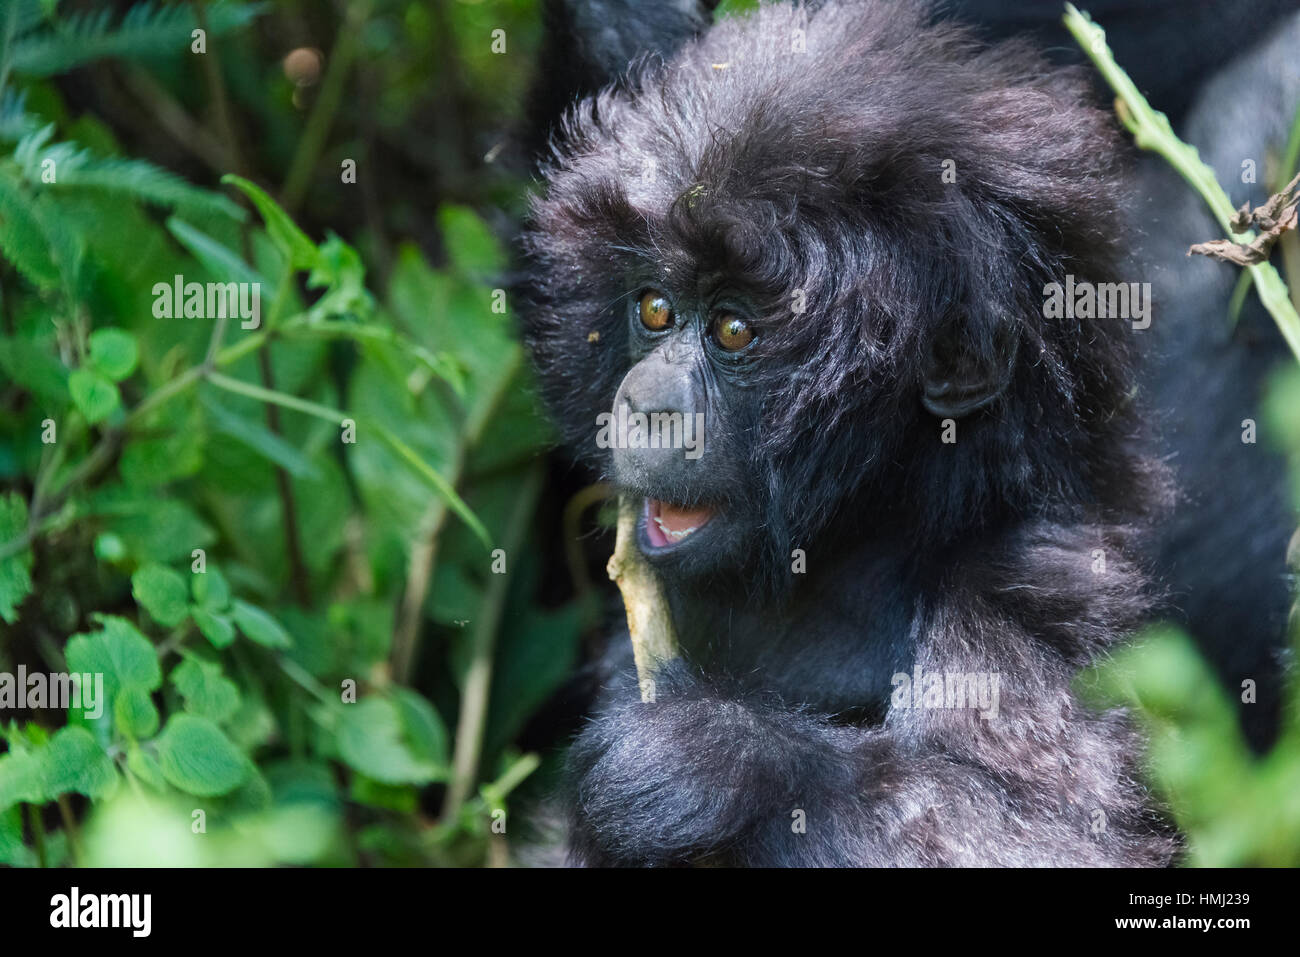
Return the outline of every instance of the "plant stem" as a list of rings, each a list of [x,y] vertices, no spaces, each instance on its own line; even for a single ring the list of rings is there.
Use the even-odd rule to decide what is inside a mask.
[[[1201,195],[1223,230],[1237,243],[1248,243],[1254,238],[1251,233],[1235,233],[1230,226],[1235,212],[1227,195],[1216,179],[1213,170],[1201,160],[1196,148],[1179,140],[1165,115],[1151,107],[1115,59],[1106,43],[1104,30],[1072,4],[1067,2],[1064,24],[1089,56],[1117,95],[1117,113],[1139,147],[1159,153]],[[1287,288],[1279,273],[1271,264],[1265,262],[1247,266],[1262,304],[1269,311],[1296,357],[1300,360],[1300,317],[1291,301]]]
[[[319,96],[306,123],[282,191],[282,205],[291,216],[299,209],[307,191],[315,165],[324,146],[341,100],[347,77],[358,50],[362,26],[369,14],[372,0],[354,0],[349,6],[339,30]]]
[[[73,866],[78,867],[83,866],[83,850],[81,845],[79,828],[75,817],[72,812],[71,805],[66,794],[59,796],[56,800],[64,826],[63,830],[66,837],[69,850],[71,855]]]
[[[27,803],[26,807],[39,867],[46,868],[50,865],[47,858],[46,836],[43,822],[41,818],[41,810],[38,805]]]
[[[243,161],[239,136],[232,121],[228,98],[223,78],[219,47],[215,42],[208,53],[200,58],[213,104],[219,137],[227,146],[233,169],[224,171],[245,175],[247,170]],[[197,25],[207,35],[212,36],[207,21],[205,5],[206,0],[192,0]]]
[[[206,378],[212,384],[228,391],[269,403],[292,409],[341,425],[347,418],[344,413],[317,403],[286,393],[264,388],[214,371],[207,374]]]
[[[294,594],[300,606],[307,607],[310,602],[309,577],[303,555],[298,526],[296,505],[289,473],[282,465],[276,465],[275,472],[290,569],[290,579]],[[274,392],[275,382],[269,348],[258,351],[259,369],[264,387]],[[269,432],[278,437],[282,436],[278,405],[269,402],[264,404],[265,415]]]
[[[447,498],[433,500],[421,518],[413,544],[402,603],[395,625],[390,660],[394,680],[401,684],[408,684],[416,656],[420,623],[425,598],[432,580],[437,542],[447,515]],[[490,389],[475,404],[468,417],[446,478],[453,489],[458,482],[469,452],[480,440],[484,430],[500,403],[522,360],[522,351],[515,346],[503,364],[502,371]],[[485,530],[480,537],[490,548],[490,540]]]
[[[471,661],[462,691],[451,779],[441,814],[443,821],[455,821],[460,807],[471,791],[477,777],[486,725],[496,640],[509,584],[509,564],[505,572],[492,574],[474,625]],[[519,549],[541,487],[542,471],[535,463],[523,480],[501,545],[508,562],[517,562]]]

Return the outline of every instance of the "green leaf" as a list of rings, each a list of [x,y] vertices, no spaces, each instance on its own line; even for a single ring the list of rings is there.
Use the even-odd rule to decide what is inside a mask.
[[[42,803],[49,798],[44,791],[40,762],[35,753],[28,751],[11,751],[0,756],[0,810],[18,803]]]
[[[221,182],[236,187],[250,199],[264,220],[268,234],[279,250],[283,253],[291,268],[297,270],[309,270],[315,268],[319,257],[317,248],[286,212],[262,188],[243,178],[230,173],[222,177]]]
[[[193,549],[209,546],[215,539],[214,532],[200,519],[186,502],[178,498],[162,497],[151,491],[114,485],[107,485],[94,491],[86,498],[87,517],[101,518],[105,527],[119,535],[131,556],[141,563],[189,560]]]
[[[100,628],[93,632],[74,635],[68,641],[65,652],[70,671],[86,673],[104,673],[106,681],[115,680],[118,686],[134,686],[153,691],[161,685],[162,676],[154,646],[126,619],[107,615],[96,615]]]
[[[206,434],[192,430],[186,430],[155,438],[136,438],[128,444],[119,460],[118,471],[124,483],[134,488],[153,489],[176,479],[197,474],[203,465],[203,453]]]
[[[117,564],[123,561],[127,555],[126,547],[120,536],[112,532],[102,532],[96,536],[93,545],[93,551],[98,560],[111,564]]]
[[[243,783],[249,773],[249,762],[213,722],[205,718],[187,714],[171,716],[156,744],[161,771],[168,783],[184,792],[200,796],[214,796],[228,793]]]
[[[227,281],[257,283],[266,288],[268,284],[264,277],[249,265],[233,250],[176,216],[172,216],[166,222],[167,228],[179,242],[215,276],[225,277]]]
[[[0,756],[0,810],[20,802],[39,804],[52,800],[61,794],[73,791],[95,798],[107,795],[116,785],[117,777],[111,761],[88,730],[78,727],[65,727],[57,732],[41,747],[29,750],[13,751]]]
[[[74,403],[89,424],[95,424],[105,419],[119,406],[120,398],[117,388],[113,382],[88,368],[78,368],[71,373],[68,384],[70,393]]]
[[[453,265],[457,270],[474,277],[490,276],[499,273],[505,266],[505,257],[501,244],[478,215],[468,207],[453,205],[445,205],[438,210],[438,219],[443,231],[445,247]]]
[[[60,411],[69,403],[68,368],[52,354],[55,350],[52,338],[0,337],[0,376],[7,376],[12,384],[21,386],[32,393],[34,398],[51,411]]]
[[[157,654],[152,644],[127,620],[113,616],[98,615],[99,630],[72,636],[66,644],[65,654],[69,670],[75,673],[104,674],[104,701],[95,703],[97,708],[102,707],[101,720],[115,715],[114,705],[122,688],[137,688],[146,692],[155,690],[161,685],[162,677]]]
[[[127,766],[130,772],[151,788],[158,791],[163,791],[167,785],[157,758],[136,744],[132,744],[127,753]]]
[[[173,627],[181,623],[188,614],[188,590],[182,576],[170,568],[157,564],[149,564],[138,569],[132,577],[133,593],[137,601],[160,624],[166,627]]]
[[[447,773],[446,733],[441,721],[429,704],[410,692],[391,697],[368,697],[357,703],[344,706],[336,740],[341,758],[355,770],[385,784],[425,784],[445,778]]]
[[[374,299],[365,286],[365,272],[363,263],[357,251],[331,231],[319,248],[317,261],[306,282],[308,289],[323,288],[327,290],[308,312],[309,321],[316,322],[334,316],[355,316],[368,319],[374,308]]]
[[[291,637],[275,618],[261,608],[239,599],[234,599],[232,606],[232,616],[242,632],[252,641],[262,646],[277,650],[286,649],[292,645]]]
[[[0,810],[0,864],[12,867],[35,867],[38,863],[37,856],[23,844],[23,816],[21,807],[15,806],[7,810]]]
[[[0,254],[15,266],[26,279],[40,289],[53,289],[59,284],[60,274],[51,256],[48,242],[40,223],[31,208],[32,200],[5,177],[0,175]]]
[[[199,606],[194,606],[189,610],[196,624],[200,631],[216,649],[224,649],[234,642],[236,635],[234,624],[228,615],[211,611]]]
[[[157,732],[159,725],[159,714],[153,703],[149,692],[139,687],[127,686],[120,690],[114,702],[114,720],[116,728],[129,739],[138,740],[150,737]]]
[[[105,796],[115,788],[118,780],[112,761],[87,729],[78,727],[65,727],[56,732],[42,753],[46,792],[54,796],[68,792],[81,793],[93,799]]]
[[[65,204],[52,205],[56,197],[87,191],[119,195],[126,198],[206,217],[220,216],[237,221],[246,219],[246,213],[226,196],[194,186],[173,172],[141,159],[99,158],[72,140],[54,141],[55,125],[51,123],[22,136],[12,153],[23,178],[42,192],[41,200],[29,206],[66,280],[70,277],[71,262],[58,262],[76,254],[70,242],[79,238],[74,223],[64,223],[59,215],[68,212]],[[57,180],[47,183],[44,175],[51,170],[56,170]]]
[[[75,154],[76,162],[60,164],[59,186],[123,194],[131,198],[164,208],[181,210],[194,215],[219,215],[231,220],[242,221],[248,216],[241,208],[222,195],[192,185],[172,172],[147,161],[138,159],[98,158],[83,150]],[[76,148],[76,143],[59,144]]]
[[[199,606],[210,611],[218,612],[227,608],[231,601],[231,592],[225,577],[216,565],[209,565],[204,572],[191,574],[191,589],[194,600]]]
[[[30,548],[23,548],[14,554],[0,559],[0,618],[12,624],[18,620],[18,607],[32,590],[31,568],[33,563],[33,554]],[[16,491],[0,496],[0,548],[26,534],[28,519],[27,503]]]
[[[239,708],[241,699],[237,686],[223,675],[221,666],[189,656],[171,673],[170,680],[184,699],[184,706],[186,711],[219,724],[231,717]]]
[[[457,492],[454,486],[406,443],[385,427],[375,422],[368,423],[385,443],[425,481],[443,497],[452,511],[466,523],[487,550],[493,547],[492,539],[486,528]]]
[[[435,709],[424,697],[409,689],[398,687],[393,690],[392,696],[408,742],[414,752],[441,766],[449,765],[449,742],[446,727]]]
[[[134,337],[129,333],[119,329],[107,328],[94,331],[89,338],[90,358],[93,368],[109,379],[117,382],[126,379],[135,369],[138,359],[138,349]]]

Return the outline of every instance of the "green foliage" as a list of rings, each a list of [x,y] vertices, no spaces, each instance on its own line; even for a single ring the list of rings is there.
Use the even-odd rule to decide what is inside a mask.
[[[1188,841],[1187,863],[1194,866],[1300,866],[1300,794],[1296,787],[1300,765],[1300,681],[1293,673],[1283,707],[1284,727],[1275,746],[1265,755],[1257,757],[1244,741],[1229,694],[1239,694],[1245,702],[1254,702],[1253,687],[1224,689],[1189,637],[1174,627],[1157,627],[1082,677],[1079,685],[1094,702],[1107,705],[1122,704],[1132,709],[1149,737],[1148,764],[1150,777]],[[1264,433],[1289,454],[1294,476],[1300,479],[1300,367],[1289,365],[1274,378],[1265,405]],[[1291,617],[1294,652],[1300,654],[1300,610]],[[1297,483],[1295,502],[1300,511],[1300,487]]]
[[[176,55],[190,48],[191,34],[198,24],[191,5],[164,6],[148,2],[135,5],[116,24],[111,8],[60,18],[47,16],[57,4],[32,0],[13,0],[7,13],[16,36],[11,42],[10,67],[18,72],[35,76],[51,76],[102,58]],[[226,1],[207,5],[206,26],[209,37],[218,37],[245,26],[259,14],[261,5],[237,5]],[[6,26],[0,14],[0,27]]]
[[[1098,703],[1127,705],[1133,709],[1148,737],[1147,772],[1187,839],[1187,864],[1194,866],[1300,866],[1300,801],[1296,793],[1296,769],[1300,767],[1300,689],[1292,679],[1287,727],[1276,745],[1264,756],[1256,758],[1244,740],[1228,696],[1188,636],[1174,628],[1160,628],[1122,650],[1084,682]]]
[[[510,317],[493,294],[508,258],[489,224],[469,205],[445,202],[431,219],[445,264],[436,266],[413,243],[397,242],[383,281],[376,281],[368,238],[300,225],[261,183],[283,181],[284,169],[223,178],[227,193],[197,185],[144,158],[123,156],[108,126],[70,117],[59,88],[43,79],[111,56],[170,79],[186,68],[195,5],[138,3],[120,18],[107,11],[61,15],[56,2],[21,0],[0,9],[0,666],[90,676],[80,707],[42,708],[0,724],[0,865],[482,863],[492,842],[491,816],[539,762],[510,746],[529,716],[563,680],[578,653],[578,607],[535,608],[542,556],[518,520],[532,513],[518,491],[551,437],[540,419]],[[499,621],[498,648],[519,660],[498,667],[464,801],[440,817],[437,804],[453,778],[460,688],[473,648],[462,619]],[[439,40],[424,5],[391,3],[365,30],[365,48],[412,43],[423,63]],[[465,40],[468,76],[497,82],[479,28],[501,12],[516,24],[528,10],[521,1],[490,11],[454,4],[450,29]],[[209,47],[269,10],[253,3],[205,3]],[[235,308],[212,312],[208,284],[230,283],[259,295],[259,322]],[[509,588],[492,588],[490,549],[511,541]],[[264,110],[250,101],[234,66],[226,74],[237,109]],[[52,803],[79,816],[78,827],[53,830]],[[400,7],[410,38],[382,34]],[[245,46],[225,45],[220,52],[239,65]],[[413,590],[414,628],[399,612]],[[435,557],[422,567],[412,559],[424,548]]]

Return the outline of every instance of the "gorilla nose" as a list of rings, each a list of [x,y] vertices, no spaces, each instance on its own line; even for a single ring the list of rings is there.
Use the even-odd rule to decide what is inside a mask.
[[[618,399],[626,403],[630,412],[679,414],[684,415],[693,413],[695,390],[689,363],[675,361],[667,349],[656,351],[635,365],[627,374],[618,392]]]
[[[652,489],[680,487],[693,464],[704,453],[705,421],[702,388],[695,380],[693,361],[674,358],[667,350],[658,350],[640,361],[627,373],[615,397],[612,431],[606,438],[613,450],[616,478],[626,484]]]

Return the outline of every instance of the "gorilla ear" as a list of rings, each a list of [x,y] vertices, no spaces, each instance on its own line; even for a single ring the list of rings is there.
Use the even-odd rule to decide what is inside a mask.
[[[988,343],[972,342],[961,321],[949,321],[933,342],[922,380],[922,405],[933,415],[943,418],[960,418],[988,405],[1001,395],[1011,381],[1020,339],[1010,323],[1001,322]]]

